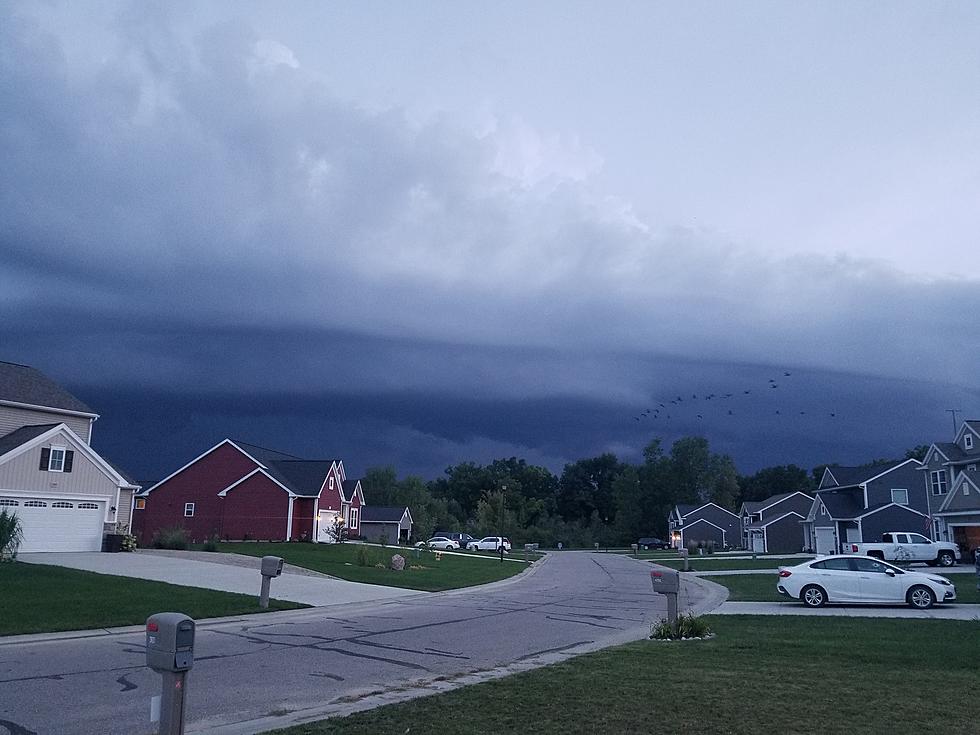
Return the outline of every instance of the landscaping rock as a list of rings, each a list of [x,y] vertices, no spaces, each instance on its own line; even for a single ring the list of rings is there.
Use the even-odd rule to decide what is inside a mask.
[[[396,554],[392,556],[390,565],[391,569],[396,571],[400,571],[404,570],[405,566],[405,558],[399,554]]]

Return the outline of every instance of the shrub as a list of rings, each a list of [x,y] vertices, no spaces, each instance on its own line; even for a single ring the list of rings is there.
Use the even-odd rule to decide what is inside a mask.
[[[379,542],[382,547],[386,547],[388,545],[389,541],[387,533],[382,533],[379,537]]]
[[[212,534],[205,542],[203,545],[202,550],[206,552],[217,552],[220,541],[220,537],[216,534]]]
[[[661,640],[674,640],[706,637],[711,633],[710,628],[703,617],[690,614],[680,614],[675,625],[671,625],[666,618],[662,618],[651,627],[651,638]]]
[[[9,512],[5,507],[0,510],[0,562],[14,560],[23,538],[23,531],[21,522],[15,513]]]
[[[371,548],[363,545],[362,545],[357,548],[355,556],[355,561],[358,566],[366,567],[374,565],[374,560]]]
[[[160,549],[185,550],[189,547],[189,541],[187,531],[183,527],[162,528],[154,534],[151,544],[153,548]]]

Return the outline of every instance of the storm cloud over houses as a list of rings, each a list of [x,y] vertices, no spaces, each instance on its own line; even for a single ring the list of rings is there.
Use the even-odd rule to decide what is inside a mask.
[[[611,186],[622,151],[608,153],[580,134],[575,119],[558,131],[537,128],[503,103],[466,116],[451,102],[424,110],[379,92],[358,100],[321,59],[295,50],[311,42],[290,26],[273,27],[256,6],[229,6],[223,17],[198,18],[190,7],[137,4],[105,5],[85,21],[65,5],[0,7],[0,288],[0,359],[31,363],[69,385],[102,413],[101,438],[143,474],[157,474],[201,442],[232,435],[305,453],[343,451],[352,467],[386,463],[431,475],[450,462],[516,454],[550,466],[603,450],[634,456],[651,437],[701,433],[744,465],[871,459],[948,434],[948,408],[978,411],[975,362],[980,350],[980,258],[962,244],[977,232],[978,150],[961,144],[980,135],[980,102],[963,102],[960,92],[977,86],[977,51],[954,17],[930,16],[944,34],[954,73],[935,77],[937,95],[969,107],[947,125],[940,101],[932,129],[885,127],[878,144],[842,134],[835,116],[817,142],[840,136],[839,160],[877,161],[883,194],[846,210],[816,199],[811,180],[825,181],[827,202],[838,202],[828,172],[837,162],[808,156],[780,182],[764,181],[778,156],[761,150],[759,169],[741,171],[746,188],[759,187],[752,228],[735,232],[710,216],[727,210],[726,196],[705,178],[704,218],[671,217],[638,202],[650,193]],[[660,398],[733,393],[729,403],[679,407],[669,419],[634,418]],[[889,105],[860,107],[846,88],[840,100],[810,99],[814,111],[847,102],[857,130],[868,115],[894,120]],[[726,95],[708,85],[687,90],[692,97],[715,97],[715,133],[736,137],[725,121]],[[764,191],[797,189],[801,215],[786,216],[761,197]],[[922,79],[909,81],[906,105],[917,110],[938,50],[924,49]],[[744,232],[765,229],[768,216],[787,243],[753,242]],[[860,244],[880,237],[878,230],[894,232],[890,258]],[[337,18],[323,38],[336,38],[357,19]],[[634,94],[656,93],[657,82],[638,74]],[[162,442],[173,448],[156,460],[141,459]],[[812,242],[817,231],[827,240],[802,250],[791,239]],[[800,146],[794,135],[771,146]],[[935,240],[921,230],[934,217]],[[624,112],[607,109],[611,126]]]

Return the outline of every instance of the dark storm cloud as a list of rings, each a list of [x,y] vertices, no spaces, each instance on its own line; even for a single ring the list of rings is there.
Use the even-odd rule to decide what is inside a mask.
[[[505,173],[503,140],[466,131],[441,118],[413,124],[398,109],[372,113],[343,102],[283,49],[240,22],[217,25],[187,41],[169,32],[166,11],[137,3],[121,14],[101,62],[75,67],[58,40],[8,5],[0,10],[0,237],[3,358],[33,363],[113,407],[143,406],[136,415],[154,415],[144,400],[120,405],[113,395],[152,395],[171,408],[156,417],[161,426],[184,421],[173,436],[189,448],[206,432],[216,438],[256,425],[293,448],[307,427],[349,452],[394,458],[428,471],[455,456],[519,453],[554,464],[594,450],[634,451],[641,442],[628,419],[649,397],[710,383],[722,364],[782,365],[969,383],[980,333],[975,282],[923,282],[876,263],[816,257],[774,261],[732,246],[715,234],[647,227],[621,203],[597,195],[583,178],[555,171],[529,180]],[[225,428],[182,401],[184,393],[210,399]]]

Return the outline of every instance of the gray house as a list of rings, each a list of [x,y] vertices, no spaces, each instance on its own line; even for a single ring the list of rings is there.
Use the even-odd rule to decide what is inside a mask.
[[[712,502],[696,505],[677,504],[668,515],[669,541],[674,548],[684,548],[692,544],[712,542],[720,548],[739,545],[742,537],[741,522],[740,516]]]
[[[933,519],[933,535],[938,540],[952,541],[958,544],[963,552],[970,552],[980,546],[980,476],[977,469],[980,464],[980,421],[964,421],[951,443],[934,443],[927,452],[921,467]]]
[[[843,549],[844,544],[879,541],[883,532],[894,531],[929,533],[928,500],[919,470],[920,464],[915,458],[902,461],[878,463],[860,467],[826,467],[820,485],[803,525],[803,548],[821,554],[837,553]]]
[[[742,547],[758,553],[796,553],[802,550],[801,524],[805,519],[813,503],[813,497],[800,491],[774,495],[762,501],[751,501],[743,503],[740,512],[742,520],[743,536]]]
[[[104,532],[130,523],[133,494],[140,488],[119,469],[90,447],[93,425],[98,415],[54,381],[32,367],[0,361],[0,507],[18,516],[24,531],[20,552],[69,551],[100,551]]]
[[[394,544],[411,542],[413,522],[409,507],[400,506],[363,506],[361,510],[360,531],[361,536],[367,540],[377,542],[383,541]]]

